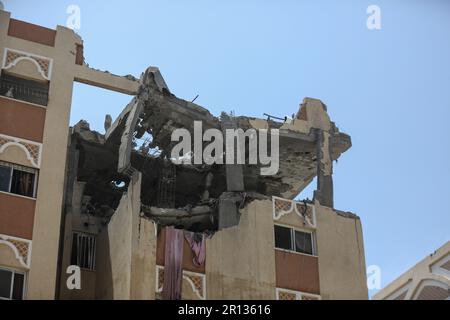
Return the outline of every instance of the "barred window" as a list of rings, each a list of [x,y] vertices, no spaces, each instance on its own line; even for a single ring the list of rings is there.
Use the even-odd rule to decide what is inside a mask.
[[[95,270],[96,241],[96,237],[94,235],[78,232],[74,232],[73,235],[72,247],[71,260],[71,264],[79,266],[81,268],[89,270]]]
[[[49,83],[48,81],[44,82],[35,81],[9,75],[2,71],[0,78],[0,95],[20,100],[37,104],[47,106],[48,102]]]

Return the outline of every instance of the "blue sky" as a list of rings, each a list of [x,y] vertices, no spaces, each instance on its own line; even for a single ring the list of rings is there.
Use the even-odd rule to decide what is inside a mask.
[[[450,239],[450,139],[448,123],[450,116],[450,2],[445,0],[297,1],[122,1],[47,1],[1,0],[13,17],[52,28],[58,24],[65,25],[68,15],[65,10],[69,4],[77,4],[81,10],[81,28],[78,32],[84,39],[86,61],[93,67],[121,75],[132,74],[138,77],[149,65],[158,66],[173,93],[182,98],[191,99],[200,94],[196,102],[217,114],[232,110],[237,114],[261,117],[264,112],[280,116],[291,115],[305,96],[319,98],[327,104],[329,113],[341,130],[352,136],[353,147],[340,158],[334,168],[335,208],[357,213],[362,218],[367,265],[380,265],[383,286]],[[127,96],[77,84],[74,91],[71,124],[86,118],[94,129],[103,132],[104,115],[108,113],[115,117],[131,98]],[[366,25],[366,9],[373,3],[381,8],[381,30],[367,30]],[[311,187],[303,193],[311,198]]]

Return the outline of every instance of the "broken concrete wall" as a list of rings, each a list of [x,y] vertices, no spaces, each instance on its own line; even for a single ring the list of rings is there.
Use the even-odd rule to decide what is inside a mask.
[[[329,131],[332,127],[329,115],[327,113],[326,107],[321,100],[312,98],[305,97],[300,107],[300,109],[297,115],[292,121],[286,122],[279,129],[286,129],[298,132],[305,133],[309,133],[312,128],[319,129],[325,131]]]
[[[362,231],[361,221],[355,214],[341,212],[319,205],[316,201],[315,205],[317,224],[316,238],[319,261],[320,293],[323,299],[368,299],[368,292],[366,280],[366,271]]]
[[[196,232],[215,231],[238,224],[238,214],[222,214],[233,209],[242,199],[230,203],[229,198],[238,198],[242,192],[293,199],[318,175],[318,191],[315,197],[322,204],[333,208],[332,161],[337,158],[351,146],[350,137],[340,132],[328,116],[325,105],[318,99],[305,98],[296,117],[284,118],[284,122],[274,122],[269,114],[267,120],[222,113],[220,117],[213,116],[207,109],[188,101],[178,98],[170,92],[157,68],[148,68],[142,75],[137,94],[107,130],[106,135],[90,134],[87,126],[75,125],[81,130],[75,130],[79,135],[77,141],[81,156],[79,179],[87,182],[86,195],[90,196],[97,215],[110,216],[104,209],[114,211],[132,173],[139,170],[143,175],[142,210],[147,217],[161,225],[171,225]],[[277,173],[267,176],[261,173],[262,163],[251,163],[246,159],[245,164],[217,164],[211,165],[186,163],[175,165],[171,162],[171,151],[176,142],[170,139],[175,129],[183,128],[193,135],[196,121],[201,121],[200,132],[213,128],[219,130],[261,128],[279,129],[279,169]],[[202,148],[209,143],[200,140],[200,144],[189,142],[194,159],[202,156]],[[101,164],[96,161],[100,156],[109,159]],[[116,182],[124,182],[124,187],[117,186]],[[208,175],[212,177],[208,184],[205,179]],[[202,197],[206,190],[209,197]],[[191,155],[182,155],[188,160]],[[247,153],[244,158],[251,157]]]
[[[270,200],[254,200],[241,211],[240,225],[219,231],[207,242],[206,267],[207,299],[275,299],[275,267],[272,204]]]
[[[156,225],[152,221],[133,214],[133,222],[131,266],[131,291],[130,298],[136,300],[144,299],[145,300],[150,300],[155,299],[155,277],[153,276],[156,272]],[[132,212],[137,212],[140,208],[140,202],[133,201],[134,206],[138,205]]]
[[[276,264],[274,238],[274,226],[271,195],[292,199],[317,176],[318,187],[314,197],[320,220],[317,227],[319,254],[323,261],[320,282],[323,286],[323,298],[366,297],[364,257],[359,219],[338,214],[332,210],[333,203],[332,162],[351,146],[350,137],[338,130],[327,114],[326,107],[320,100],[305,98],[297,115],[291,119],[284,118],[284,123],[267,120],[222,115],[220,119],[211,115],[207,109],[176,97],[169,90],[158,70],[150,68],[142,76],[137,94],[104,135],[90,131],[88,126],[77,125],[74,131],[80,156],[77,179],[87,182],[83,196],[90,198],[93,214],[99,218],[98,224],[105,223],[97,243],[97,264],[96,297],[113,299],[151,299],[155,297],[155,221],[162,226],[170,225],[198,232],[217,232],[207,242],[206,277],[208,299],[275,299],[276,275]],[[274,176],[264,176],[259,173],[260,165],[208,165],[181,164],[176,166],[170,162],[169,154],[173,146],[170,136],[174,129],[184,128],[192,133],[194,120],[202,121],[203,129],[250,128],[264,128],[279,129],[280,149],[280,170]],[[279,222],[302,228],[298,221],[286,216]],[[313,257],[315,278],[317,278],[317,257]],[[343,275],[335,279],[335,266]],[[157,147],[161,152],[155,155],[149,151]],[[340,292],[347,284],[350,288],[344,293]],[[319,294],[318,281],[314,292]],[[80,225],[79,221],[72,219],[75,225]],[[238,207],[242,207],[240,220]],[[141,219],[141,211],[146,215]]]
[[[140,217],[140,205],[141,173],[134,173],[127,191],[123,196],[117,209],[107,227],[99,234],[97,248],[97,269],[102,271],[97,273],[96,299],[154,299],[154,295],[155,253],[156,243],[154,227],[152,222],[146,221]]]
[[[96,290],[96,297],[99,299],[129,299],[130,295],[131,277],[131,248],[132,228],[130,191],[132,192],[133,187],[131,183],[128,192],[124,194],[116,211],[108,225],[99,235],[97,241],[97,269],[102,271],[98,275]]]

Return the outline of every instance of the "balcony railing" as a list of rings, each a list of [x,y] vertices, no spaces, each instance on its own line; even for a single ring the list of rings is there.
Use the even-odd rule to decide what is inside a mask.
[[[45,106],[47,106],[48,102],[48,92],[49,84],[20,78],[5,74],[0,77],[0,95],[20,100]]]

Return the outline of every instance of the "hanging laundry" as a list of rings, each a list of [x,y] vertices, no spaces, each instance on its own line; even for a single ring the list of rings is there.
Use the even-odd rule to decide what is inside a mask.
[[[203,265],[206,257],[206,238],[204,233],[196,233],[188,231],[184,231],[184,236],[188,243],[194,255],[193,262],[195,266],[199,267]]]

